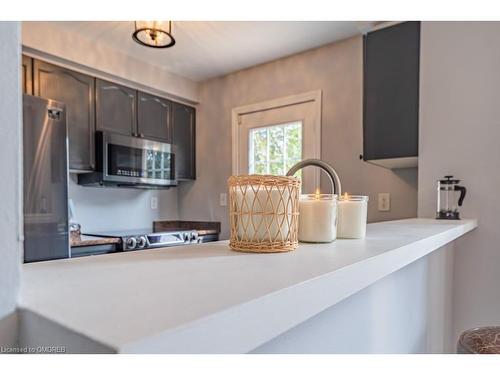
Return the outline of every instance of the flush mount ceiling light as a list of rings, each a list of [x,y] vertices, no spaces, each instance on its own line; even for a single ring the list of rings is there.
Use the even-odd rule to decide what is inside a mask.
[[[155,48],[166,48],[171,47],[175,44],[175,40],[171,32],[171,21],[135,21],[135,30],[132,36],[136,42],[144,46]]]

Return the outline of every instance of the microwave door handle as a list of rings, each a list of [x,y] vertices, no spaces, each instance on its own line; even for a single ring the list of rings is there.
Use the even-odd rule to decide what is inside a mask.
[[[145,149],[143,149],[142,158],[142,171],[144,171],[147,177],[148,172],[147,170],[148,154],[149,150]],[[143,178],[143,176],[140,176],[140,178]]]

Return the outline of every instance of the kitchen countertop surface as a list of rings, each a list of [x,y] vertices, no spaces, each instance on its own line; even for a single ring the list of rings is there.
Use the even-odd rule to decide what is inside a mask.
[[[73,247],[91,246],[111,244],[115,244],[120,243],[121,239],[119,238],[101,237],[84,235],[80,235],[79,237],[74,236],[70,236],[70,246]]]
[[[382,278],[428,254],[477,227],[477,220],[443,221],[428,219],[408,219],[404,220],[368,224],[366,239],[359,240],[340,240],[327,244],[301,244],[297,250],[288,253],[260,254],[232,252],[227,241],[36,263],[24,264],[20,306],[110,347],[119,352],[168,353],[246,353]]]
[[[192,230],[196,230],[200,236],[208,235],[219,234],[221,230],[221,226],[220,222],[194,221],[186,221],[174,220],[172,221],[164,220],[162,221],[153,221],[153,227],[155,232],[172,231]]]

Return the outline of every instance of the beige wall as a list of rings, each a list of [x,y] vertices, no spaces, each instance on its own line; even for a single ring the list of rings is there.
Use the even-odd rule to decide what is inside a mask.
[[[434,217],[436,206],[436,179],[446,174],[451,174],[462,180],[468,191],[461,211],[464,217],[479,218],[479,228],[456,242],[455,249],[454,276],[454,339],[462,330],[478,326],[500,324],[500,253],[499,249],[500,237],[500,197],[498,190],[500,183],[499,167],[500,163],[500,111],[499,100],[500,74],[500,22],[424,22],[422,27],[421,54],[420,147],[418,214],[423,217]]]
[[[370,195],[369,221],[379,221],[416,216],[417,202],[417,169],[402,170],[395,172],[360,161],[358,157],[362,150],[362,37],[356,37],[225,76],[204,82],[200,86],[197,125],[197,181],[181,185],[179,189],[179,209],[181,219],[219,220],[223,226],[223,237],[228,237],[228,220],[227,207],[219,207],[219,193],[227,191],[226,180],[231,174],[231,108],[313,90],[321,89],[323,94],[322,133],[322,158],[333,165],[339,173],[344,191]],[[392,208],[390,212],[378,212],[376,206],[377,192],[391,192]]]

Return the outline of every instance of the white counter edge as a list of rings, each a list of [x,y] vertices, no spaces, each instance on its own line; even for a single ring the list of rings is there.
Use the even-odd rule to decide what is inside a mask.
[[[246,353],[252,350],[379,280],[438,249],[477,227],[477,220],[468,220],[463,225],[358,262],[324,275],[307,281],[189,323],[176,329],[168,330],[135,342],[129,343],[117,349],[121,353]],[[269,311],[276,312],[270,315]]]

